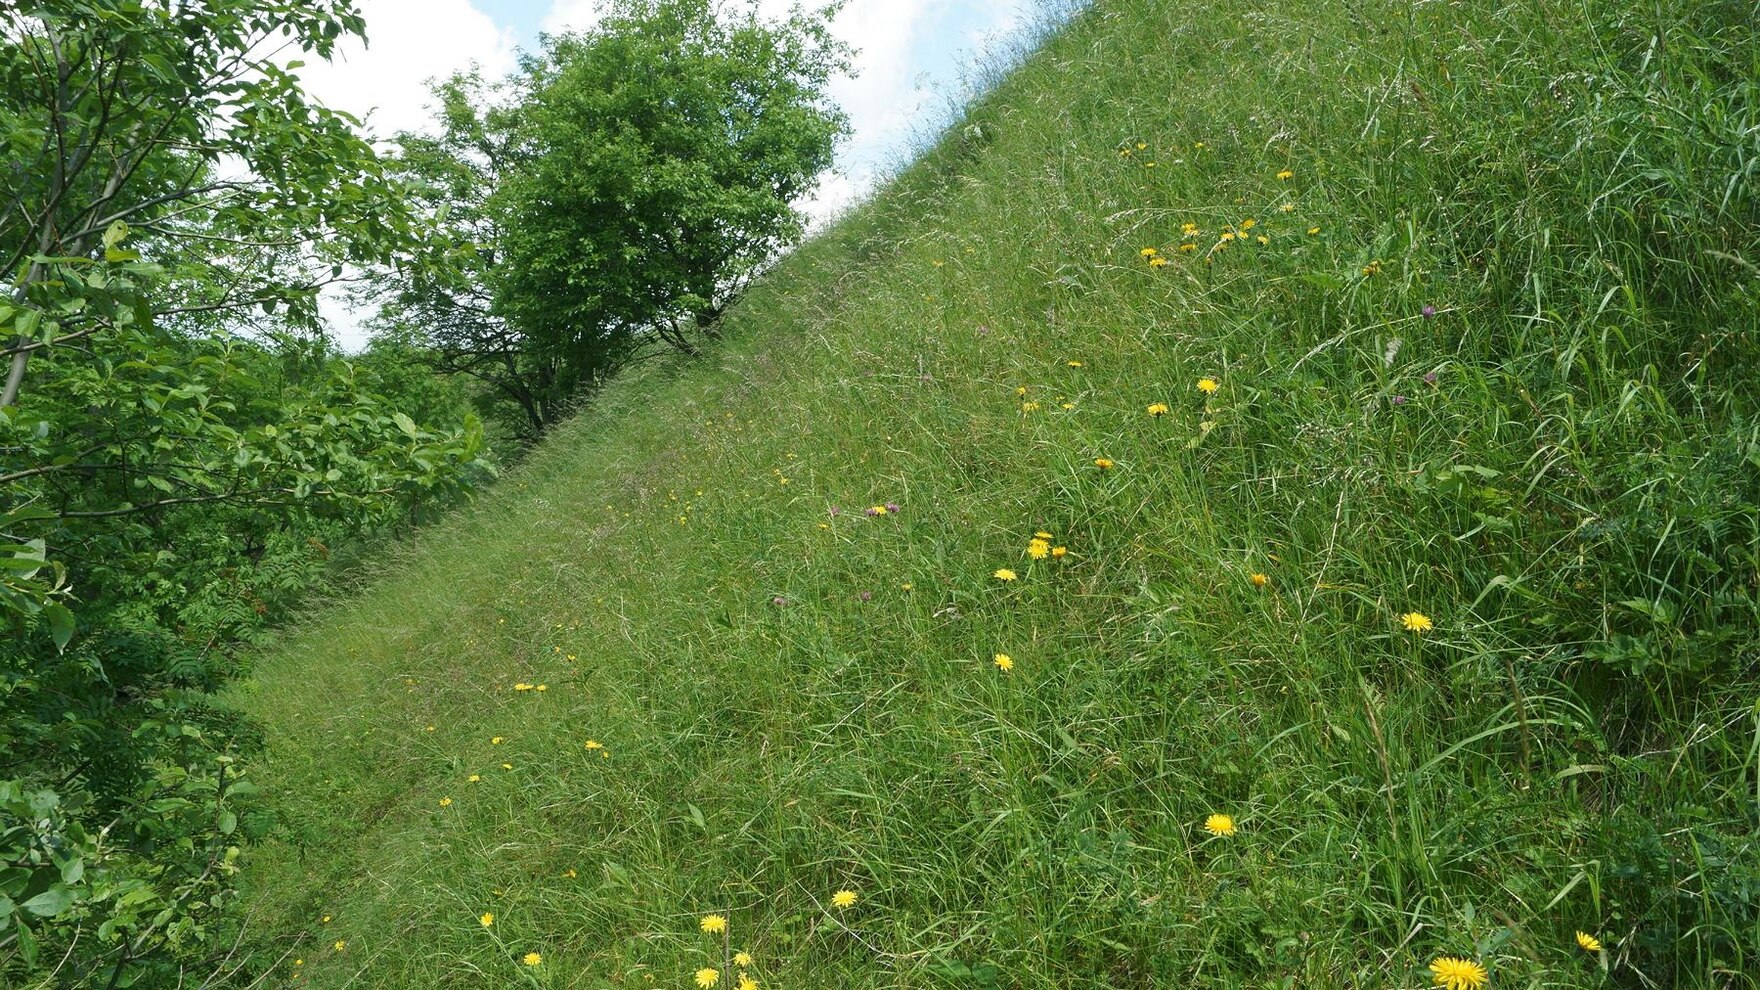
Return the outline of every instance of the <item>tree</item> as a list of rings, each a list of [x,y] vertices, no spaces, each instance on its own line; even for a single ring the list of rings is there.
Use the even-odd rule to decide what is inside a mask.
[[[292,74],[299,53],[327,56],[340,36],[363,28],[350,0],[15,0],[0,7],[0,263],[11,286],[0,307],[0,657],[0,985],[176,986],[203,964],[243,830],[237,808],[251,792],[238,757],[251,746],[252,729],[214,706],[209,693],[237,668],[229,646],[273,618],[322,565],[328,541],[390,525],[456,497],[485,469],[475,421],[423,426],[399,408],[395,376],[344,361],[313,338],[317,291],[353,265],[385,264],[411,235],[399,188],[350,119],[307,102]]]
[[[442,354],[442,365],[478,375],[520,404],[532,433],[547,426],[568,401],[658,347],[692,353],[751,278],[805,230],[795,206],[830,165],[836,140],[848,130],[844,117],[824,96],[830,78],[847,67],[847,52],[827,28],[836,6],[766,22],[751,5],[718,7],[707,0],[616,0],[594,29],[547,38],[516,74],[494,89],[473,76],[456,77],[440,88],[442,137],[404,137],[400,167],[427,189],[426,214],[445,235],[417,256],[406,257],[387,283],[388,320],[406,325],[438,315],[429,339]]]
[[[294,463],[264,447],[237,457],[259,469],[241,472],[172,458],[186,427],[200,437],[213,420],[163,418],[155,388],[180,401],[202,394],[212,364],[184,364],[165,349],[259,313],[296,328],[315,326],[317,290],[341,276],[344,264],[382,260],[409,235],[407,213],[353,120],[307,102],[285,58],[301,51],[327,58],[339,37],[364,27],[350,0],[30,0],[0,6],[0,162],[9,192],[0,201],[0,266],[13,286],[0,311],[6,378],[0,388],[0,527],[0,618],[46,615],[61,642],[71,631],[71,614],[56,600],[65,589],[41,538],[28,533],[65,515],[41,498],[45,481],[124,473],[155,496],[67,511],[130,514],[171,504],[277,498],[301,486]],[[77,427],[57,421],[53,402],[21,404],[30,367],[59,351],[108,376],[98,402],[113,404],[112,414],[140,407],[142,422],[111,417]],[[113,371],[164,358],[156,379]],[[148,391],[123,398],[135,383]]]

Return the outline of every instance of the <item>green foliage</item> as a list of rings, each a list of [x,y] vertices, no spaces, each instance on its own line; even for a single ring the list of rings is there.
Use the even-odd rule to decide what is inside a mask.
[[[473,74],[458,75],[438,87],[440,136],[404,135],[399,165],[435,230],[380,286],[384,325],[405,330],[437,350],[439,369],[480,379],[491,405],[513,405],[521,434],[532,439],[616,371],[663,345],[691,353],[754,274],[803,233],[794,202],[811,191],[846,126],[842,113],[826,105],[824,91],[831,76],[845,67],[846,52],[827,32],[832,9],[769,23],[749,9],[697,0],[626,0],[612,5],[594,28],[581,34],[553,36],[510,78],[492,85]]]
[[[241,836],[238,807],[254,790],[236,760],[256,745],[253,725],[212,705],[211,693],[237,671],[237,642],[257,637],[321,576],[330,543],[355,541],[453,504],[486,475],[480,427],[428,386],[411,389],[407,357],[374,354],[357,367],[301,335],[315,326],[317,291],[351,266],[384,261],[409,238],[408,213],[352,120],[307,103],[284,57],[302,52],[324,57],[362,22],[349,2],[34,0],[0,9],[0,267],[12,287],[0,307],[7,376],[0,390],[0,833],[0,983],[9,986],[172,986],[212,969]]]

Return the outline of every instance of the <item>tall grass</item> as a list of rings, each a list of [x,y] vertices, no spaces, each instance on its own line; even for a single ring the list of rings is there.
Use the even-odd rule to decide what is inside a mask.
[[[1755,417],[1760,45],[1750,4],[1577,0],[1503,4],[1100,0],[992,89],[874,200],[792,256],[730,315],[727,344],[706,358],[618,382],[475,511],[428,533],[383,582],[288,635],[236,699],[268,726],[248,934],[272,986],[679,986],[744,949],[759,986],[1420,986],[1439,955],[1478,960],[1496,986],[1755,987],[1760,966],[1760,719],[1755,710],[1760,446]],[[1068,552],[1036,561],[1025,551],[1038,530]],[[731,919],[727,940],[697,930],[708,912]],[[1204,830],[1216,812],[1234,817],[1233,836]]]

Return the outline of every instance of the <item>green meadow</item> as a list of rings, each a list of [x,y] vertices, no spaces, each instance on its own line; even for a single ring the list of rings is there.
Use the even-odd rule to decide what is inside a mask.
[[[228,697],[264,725],[259,799],[245,817],[243,941],[265,986],[331,988],[1254,987],[1760,987],[1760,338],[1760,34],[1751,3],[1596,0],[1472,3],[1101,0],[1045,37],[873,198],[782,260],[728,313],[722,339],[697,358],[649,363],[612,383],[471,509],[426,529],[352,588],[289,627]]]

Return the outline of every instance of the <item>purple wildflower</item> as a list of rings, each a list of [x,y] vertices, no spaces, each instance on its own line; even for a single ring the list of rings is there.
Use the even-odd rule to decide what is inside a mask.
[[[864,516],[873,517],[878,515],[878,511],[876,507],[871,507],[864,510]]]
[[[860,601],[867,602],[872,599],[872,592],[864,590],[859,593],[858,597]]]
[[[1434,305],[1426,304],[1421,311],[1421,315],[1426,319],[1435,317],[1436,309]]]
[[[897,513],[901,511],[899,504],[892,502],[886,503],[886,507],[889,513]]]
[[[1432,370],[1424,375],[1423,379],[1427,384],[1436,385],[1438,381],[1439,376],[1437,371]]]
[[[788,601],[784,596],[778,595],[772,598],[772,604],[779,607],[787,605]]]
[[[1392,398],[1392,403],[1397,406],[1406,404],[1410,401],[1408,397],[1402,394],[1400,395],[1394,395]]]

